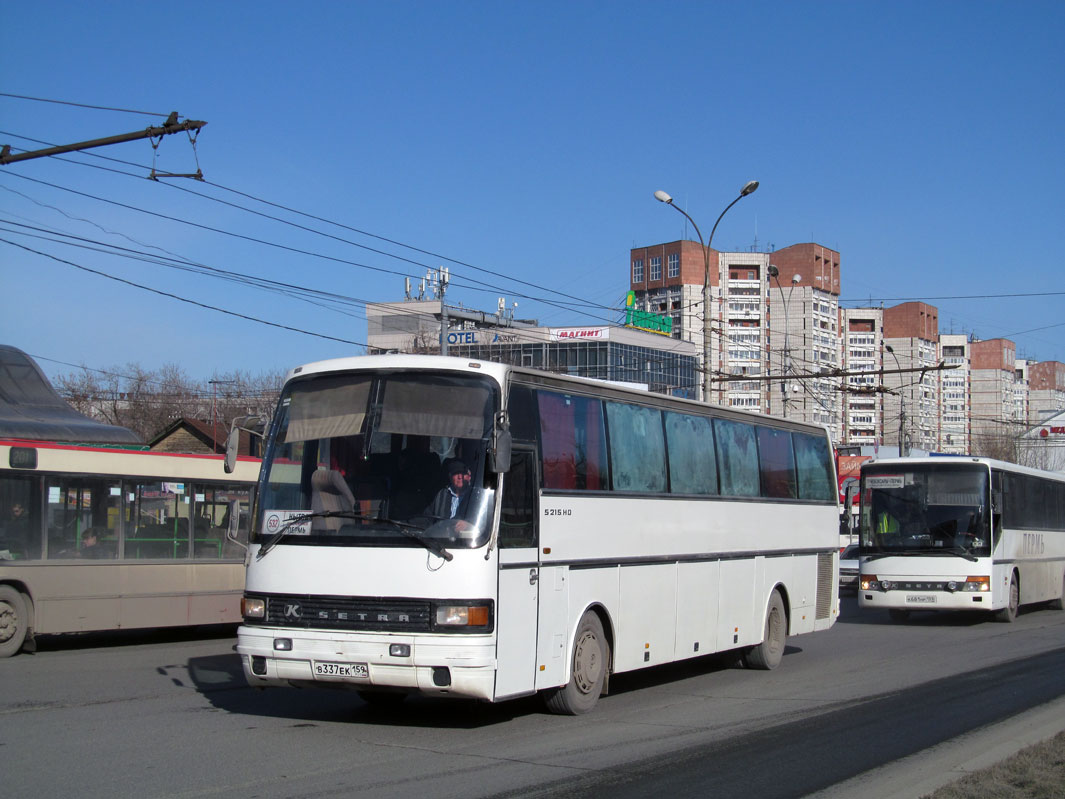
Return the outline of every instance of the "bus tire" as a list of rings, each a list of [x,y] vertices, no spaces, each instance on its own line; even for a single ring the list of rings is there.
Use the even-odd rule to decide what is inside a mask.
[[[763,642],[747,651],[744,657],[745,664],[748,668],[764,670],[770,670],[776,668],[782,660],[787,634],[787,619],[783,601],[778,590],[773,590],[767,608]]]
[[[996,620],[1005,623],[1010,623],[1014,622],[1017,616],[1019,605],[1019,586],[1016,571],[1011,576],[1009,588],[1007,605],[996,613]]]
[[[544,692],[544,700],[549,712],[566,715],[578,715],[591,711],[601,695],[609,666],[610,649],[600,620],[594,612],[586,611],[582,617],[575,636],[570,680],[566,685]]]
[[[17,653],[22,647],[26,637],[28,625],[28,616],[25,602],[20,592],[10,585],[0,585],[0,658],[9,657]]]
[[[1061,595],[1056,599],[1050,601],[1049,605],[1050,609],[1065,610],[1065,575],[1063,575]]]
[[[910,616],[910,611],[905,609],[895,608],[890,608],[888,611],[889,617],[891,621],[899,623],[906,622]]]

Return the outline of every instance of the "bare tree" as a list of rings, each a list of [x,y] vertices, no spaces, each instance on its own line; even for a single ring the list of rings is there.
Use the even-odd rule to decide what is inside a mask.
[[[284,375],[280,370],[254,375],[238,370],[213,375],[209,380],[195,381],[178,365],[169,363],[154,371],[147,370],[135,362],[122,367],[113,367],[106,370],[91,370],[84,366],[78,371],[58,376],[54,381],[57,390],[76,410],[97,419],[132,429],[147,441],[179,418],[188,418],[217,423],[220,431],[227,430],[234,417],[256,415],[269,418],[278,400]]]

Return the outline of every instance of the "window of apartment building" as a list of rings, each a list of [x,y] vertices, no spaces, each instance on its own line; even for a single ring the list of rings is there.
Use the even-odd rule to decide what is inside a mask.
[[[667,278],[674,278],[679,277],[680,272],[679,265],[679,254],[675,253],[667,254]]]
[[[661,256],[656,256],[651,258],[650,259],[650,281],[660,281],[662,278],[661,263]]]
[[[632,279],[634,283],[640,283],[644,282],[644,263],[642,259],[634,259],[632,265]]]

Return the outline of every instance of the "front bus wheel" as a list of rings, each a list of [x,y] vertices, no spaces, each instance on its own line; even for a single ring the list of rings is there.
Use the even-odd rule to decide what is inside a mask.
[[[545,691],[544,698],[548,710],[556,714],[575,715],[589,712],[595,705],[601,695],[609,666],[610,649],[600,620],[594,612],[588,610],[582,617],[575,637],[570,681],[566,685]]]
[[[1005,623],[1013,623],[1016,619],[1019,607],[1019,586],[1016,571],[1011,576],[1008,594],[1007,605],[996,613],[996,620]]]

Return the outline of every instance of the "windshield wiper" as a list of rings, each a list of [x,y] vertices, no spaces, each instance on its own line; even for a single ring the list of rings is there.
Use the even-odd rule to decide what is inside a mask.
[[[882,558],[895,556],[904,557],[918,557],[927,555],[940,556],[957,556],[962,557],[972,562],[977,562],[978,558],[959,548],[945,549],[940,548],[936,549],[928,549],[914,550],[882,551],[871,553],[862,553],[865,558],[866,562],[868,562]]]
[[[429,551],[446,561],[452,561],[453,555],[437,542],[414,531],[421,529],[413,525],[387,518],[380,519],[353,511],[323,511],[321,512],[311,512],[293,517],[286,521],[273,537],[266,542],[262,544],[256,556],[257,560],[261,559],[284,537],[289,534],[290,530],[309,520],[317,518],[342,518],[360,520],[368,520],[386,523],[391,525],[403,535],[416,541]]]
[[[977,562],[978,558],[972,555],[960,547],[954,547],[950,548],[943,548],[932,550],[928,553],[940,556],[955,556],[962,557],[972,562]]]
[[[406,536],[419,543],[430,552],[447,561],[451,561],[454,557],[449,551],[433,539],[421,535],[415,531],[422,529],[417,526],[389,518],[383,518],[377,520],[393,525],[397,531]]]
[[[361,519],[366,517],[353,511],[323,511],[319,512],[310,512],[294,516],[287,520],[269,540],[262,544],[256,556],[257,560],[263,558],[281,539],[287,535],[292,528],[296,527],[309,520],[316,518],[341,517],[346,518]]]

